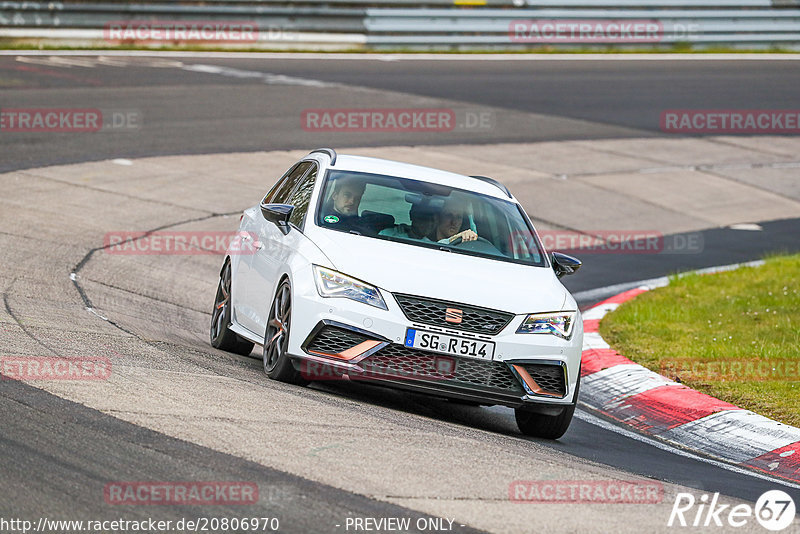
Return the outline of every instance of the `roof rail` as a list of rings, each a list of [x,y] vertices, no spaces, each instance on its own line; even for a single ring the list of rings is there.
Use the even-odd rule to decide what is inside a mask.
[[[485,176],[473,175],[472,174],[471,178],[475,178],[495,186],[505,193],[509,198],[513,198],[512,194],[505,185],[494,179]]]
[[[330,156],[331,160],[331,165],[335,165],[337,157],[337,154],[335,150],[331,148],[317,148],[319,149],[312,150],[309,154],[318,153],[324,153]]]

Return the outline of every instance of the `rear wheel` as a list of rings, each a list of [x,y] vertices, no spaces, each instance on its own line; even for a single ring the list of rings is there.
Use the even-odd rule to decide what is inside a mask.
[[[231,264],[227,260],[221,274],[215,299],[210,328],[210,342],[213,347],[242,355],[249,355],[252,351],[254,344],[240,337],[229,329],[231,322]]]
[[[272,379],[297,385],[307,385],[308,383],[294,367],[288,355],[288,346],[291,321],[291,287],[288,280],[284,280],[280,285],[277,291],[271,307],[266,329],[262,356],[265,373]]]
[[[575,395],[575,402],[570,405],[563,408],[559,414],[547,414],[524,408],[515,408],[515,414],[516,420],[519,428],[522,433],[527,436],[549,439],[558,439],[566,432],[572,420],[577,403],[580,384],[580,376],[579,374]]]

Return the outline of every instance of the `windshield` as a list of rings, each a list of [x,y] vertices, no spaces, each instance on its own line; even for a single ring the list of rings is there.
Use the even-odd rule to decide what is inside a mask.
[[[418,246],[536,266],[545,266],[545,260],[531,226],[521,209],[516,203],[456,188],[403,178],[356,172],[331,170],[327,173],[317,211],[316,225],[333,230],[357,234],[371,238],[396,241]]]

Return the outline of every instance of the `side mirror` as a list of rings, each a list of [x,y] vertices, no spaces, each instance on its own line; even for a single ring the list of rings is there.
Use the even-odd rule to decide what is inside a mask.
[[[276,224],[284,235],[288,234],[290,230],[289,219],[294,209],[294,205],[282,204],[261,204],[260,206],[263,217],[267,220]]]
[[[576,258],[559,252],[552,252],[552,262],[554,270],[558,278],[575,273],[581,266],[582,262]]]

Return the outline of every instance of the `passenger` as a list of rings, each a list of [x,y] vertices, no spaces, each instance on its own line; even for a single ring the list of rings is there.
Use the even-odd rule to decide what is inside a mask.
[[[365,230],[363,222],[358,213],[359,206],[366,187],[364,182],[356,178],[344,177],[336,180],[334,184],[334,190],[327,208],[323,210],[322,221],[328,226],[345,231],[356,231],[363,234]]]
[[[448,244],[461,238],[462,242],[475,241],[478,237],[477,233],[470,229],[460,231],[466,211],[466,202],[455,197],[451,196],[445,203],[442,209],[437,215],[435,219],[435,224],[434,241],[439,243]]]
[[[420,202],[412,205],[409,214],[411,225],[401,224],[382,230],[379,235],[412,239],[429,242],[433,242],[428,236],[433,232],[435,220],[435,216],[433,210],[428,206]]]

